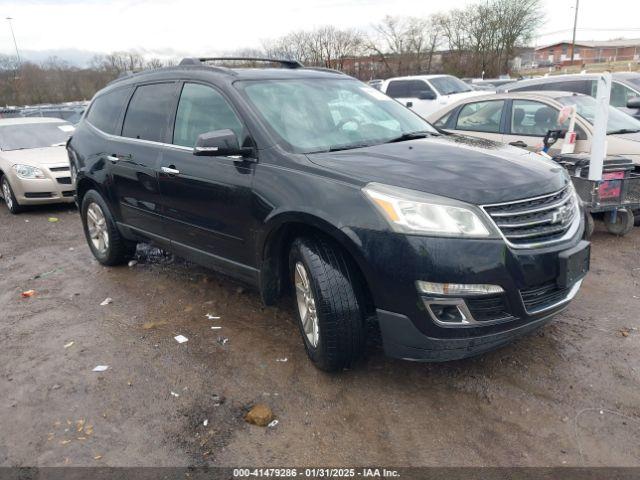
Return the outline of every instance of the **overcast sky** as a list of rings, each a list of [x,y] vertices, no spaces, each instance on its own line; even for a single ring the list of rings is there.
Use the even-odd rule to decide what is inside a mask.
[[[14,49],[6,17],[14,17],[13,24],[19,49],[25,51],[25,56],[34,56],[33,51],[43,51],[77,49],[92,52],[107,52],[119,50],[137,50],[148,55],[172,56],[213,54],[244,47],[258,47],[263,39],[276,37],[296,29],[306,29],[329,24],[341,27],[353,27],[365,30],[386,15],[402,15],[425,16],[447,8],[462,7],[472,2],[468,0],[449,0],[442,2],[427,0],[150,0],[0,0],[0,53],[13,53]],[[579,27],[591,30],[579,30],[578,39],[607,39],[615,37],[640,38],[640,26],[637,22],[640,11],[639,0],[580,0]],[[547,20],[536,43],[543,44],[571,36],[575,0],[542,0],[546,8]]]

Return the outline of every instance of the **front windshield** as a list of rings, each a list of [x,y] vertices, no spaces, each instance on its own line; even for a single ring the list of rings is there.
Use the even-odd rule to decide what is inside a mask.
[[[457,78],[452,76],[443,76],[430,79],[429,81],[438,92],[442,95],[448,95],[465,92],[472,91],[472,89],[469,85]]]
[[[299,153],[308,153],[362,147],[385,143],[406,135],[418,132],[438,133],[430,124],[394,100],[374,88],[354,80],[342,79],[316,79],[304,79],[245,81],[236,83],[274,134],[286,143],[290,150]]]
[[[4,151],[47,147],[65,144],[74,129],[71,125],[65,122],[52,122],[50,123],[34,123],[16,124],[0,126],[0,149]]]
[[[609,107],[607,130],[608,134],[629,132],[628,133],[640,131],[640,122],[632,117],[613,107]],[[576,105],[577,113],[592,124],[594,123],[595,112],[597,103],[595,99],[589,96],[563,96],[556,99],[564,105]]]

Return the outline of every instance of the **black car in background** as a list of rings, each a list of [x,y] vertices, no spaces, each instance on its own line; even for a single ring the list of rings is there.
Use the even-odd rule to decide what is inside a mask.
[[[585,94],[595,98],[597,91],[598,74],[569,74],[565,75],[556,75],[519,81],[500,86],[496,89],[499,93],[525,91],[566,91]],[[610,101],[611,105],[636,118],[640,119],[640,72],[613,72],[612,77],[612,85]]]
[[[113,82],[95,96],[67,147],[77,185],[77,198],[88,244],[96,258],[106,266],[125,262],[133,253],[137,241],[151,242],[187,258],[257,286],[265,304],[272,304],[288,291],[293,293],[300,330],[309,357],[320,368],[331,371],[350,366],[362,353],[370,323],[377,321],[388,356],[427,361],[458,359],[490,350],[538,327],[565,308],[578,291],[589,262],[589,243],[583,240],[583,215],[569,178],[559,166],[527,152],[492,142],[440,133],[420,117],[372,87],[334,71],[304,68],[296,62],[279,62],[280,68],[227,68],[208,64],[209,59],[185,59],[179,66],[140,73]]]

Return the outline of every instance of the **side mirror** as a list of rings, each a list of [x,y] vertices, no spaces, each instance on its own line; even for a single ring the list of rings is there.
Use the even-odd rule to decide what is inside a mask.
[[[417,96],[418,99],[423,100],[435,100],[436,96],[434,92],[429,90],[423,90],[425,91],[420,91]]]
[[[230,156],[247,154],[249,149],[240,147],[236,134],[231,129],[224,129],[204,133],[198,136],[194,147],[193,154],[199,156]]]
[[[634,98],[630,98],[627,103],[627,108],[632,109],[640,109],[640,97],[632,97]]]

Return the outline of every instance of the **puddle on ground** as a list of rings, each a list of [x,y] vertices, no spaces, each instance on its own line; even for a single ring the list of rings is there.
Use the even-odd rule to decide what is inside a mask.
[[[155,246],[145,243],[138,243],[136,250],[135,257],[134,257],[137,262],[141,264],[159,264],[166,265],[175,263],[178,259],[173,254]],[[184,262],[184,260],[180,260],[180,262]]]

